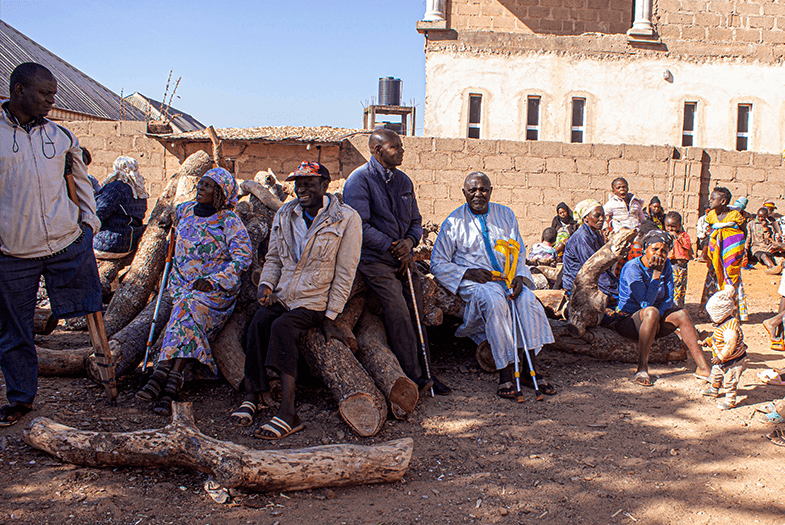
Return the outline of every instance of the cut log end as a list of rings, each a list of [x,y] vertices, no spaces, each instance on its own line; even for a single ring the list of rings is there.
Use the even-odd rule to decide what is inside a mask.
[[[384,413],[379,410],[378,401],[375,397],[364,392],[357,392],[346,397],[339,403],[339,413],[347,424],[359,435],[363,437],[369,437],[375,435],[379,430],[384,422],[383,417]]]
[[[389,394],[389,401],[393,415],[397,419],[405,419],[415,408],[419,398],[419,391],[416,384],[412,380],[407,377],[400,377],[393,385]]]

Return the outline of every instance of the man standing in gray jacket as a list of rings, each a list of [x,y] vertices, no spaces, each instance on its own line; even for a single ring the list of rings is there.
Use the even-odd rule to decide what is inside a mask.
[[[13,71],[10,78],[10,100],[2,105],[0,120],[0,277],[0,365],[6,381],[6,396],[9,404],[0,408],[0,427],[12,425],[31,410],[37,390],[38,365],[33,332],[33,322],[40,277],[44,276],[53,314],[57,318],[77,317],[101,310],[101,288],[92,246],[93,235],[101,226],[95,212],[95,201],[78,141],[68,130],[44,118],[54,105],[57,81],[49,70],[39,64],[23,63]],[[70,200],[64,175],[67,159],[71,158],[76,201]]]
[[[326,193],[330,180],[329,171],[317,162],[303,162],[286,180],[295,182],[295,192],[298,198],[283,205],[273,220],[268,250],[260,279],[258,298],[261,304],[249,326],[245,341],[246,354],[244,387],[245,398],[242,404],[231,416],[236,425],[245,426],[251,425],[262,393],[270,389],[266,369],[274,369],[281,378],[282,397],[280,410],[272,420],[255,431],[254,437],[271,440],[280,439],[304,428],[295,408],[295,384],[299,354],[297,343],[300,335],[311,328],[321,327],[327,343],[334,338],[348,345],[348,340],[332,321],[342,312],[351,290],[360,256],[362,238],[361,221],[357,213],[334,195]]]

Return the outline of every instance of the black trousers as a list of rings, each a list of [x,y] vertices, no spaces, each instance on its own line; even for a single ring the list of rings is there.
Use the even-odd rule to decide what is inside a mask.
[[[406,274],[398,274],[398,267],[379,262],[366,262],[360,261],[358,270],[381,304],[390,348],[396,356],[405,374],[413,380],[424,376],[424,367],[421,363],[422,355],[411,292]],[[412,278],[421,323],[423,314],[422,289],[419,273],[415,269],[412,273]],[[430,352],[427,332],[423,325],[423,336],[430,366]]]
[[[287,374],[296,378],[299,358],[298,341],[303,332],[316,327],[322,327],[324,312],[298,308],[287,311],[277,302],[270,307],[260,306],[248,327],[245,338],[245,393],[260,393],[270,390],[267,372],[268,367],[279,373]]]

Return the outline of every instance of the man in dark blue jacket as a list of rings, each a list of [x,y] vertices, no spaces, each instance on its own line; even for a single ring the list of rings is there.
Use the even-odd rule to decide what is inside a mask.
[[[433,377],[429,381],[422,362],[413,304],[406,270],[410,269],[419,313],[423,313],[420,277],[415,267],[412,250],[419,242],[422,235],[422,220],[415,197],[411,179],[396,167],[402,164],[404,151],[400,137],[392,130],[378,129],[371,134],[369,146],[372,157],[369,162],[355,170],[345,182],[344,201],[359,213],[363,224],[363,246],[358,270],[380,301],[383,310],[390,346],[405,373],[417,384],[421,391],[433,386],[435,394],[447,395],[451,390]],[[427,333],[422,329],[426,352],[430,361]]]

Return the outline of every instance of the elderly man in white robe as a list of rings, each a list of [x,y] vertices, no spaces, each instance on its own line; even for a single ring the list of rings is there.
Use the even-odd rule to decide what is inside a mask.
[[[450,291],[459,295],[465,302],[464,321],[455,334],[459,337],[470,337],[478,345],[488,340],[499,375],[499,387],[496,394],[503,398],[516,399],[516,389],[513,383],[514,363],[516,348],[511,307],[516,307],[526,348],[536,355],[544,345],[554,341],[553,334],[541,304],[530,290],[534,288],[532,276],[525,262],[525,247],[520,236],[517,218],[508,207],[490,202],[492,187],[489,179],[483,172],[472,172],[465,179],[463,191],[467,203],[452,212],[442,225],[431,256],[431,270],[435,278]],[[512,285],[513,292],[509,299],[506,284],[493,275],[492,271],[504,271],[505,255],[494,249],[497,240],[508,241],[512,239],[520,243],[521,248]],[[522,385],[533,387],[525,357],[520,360]],[[553,385],[538,380],[542,392],[549,395],[556,394]]]

